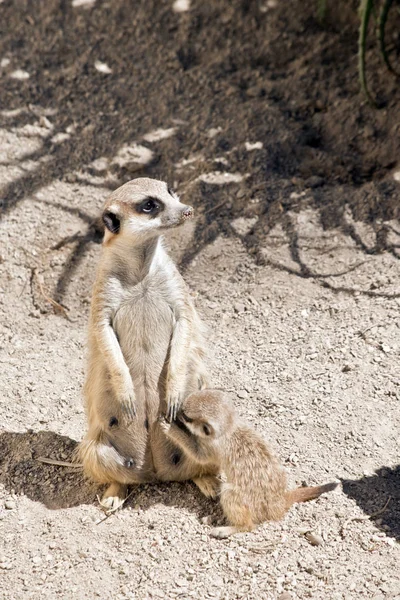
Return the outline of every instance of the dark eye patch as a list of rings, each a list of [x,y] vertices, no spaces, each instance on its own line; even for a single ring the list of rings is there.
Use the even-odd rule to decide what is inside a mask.
[[[164,205],[159,199],[148,197],[136,205],[136,211],[140,214],[146,214],[152,217],[156,216],[164,209]]]
[[[115,233],[115,234],[119,232],[120,228],[120,218],[115,214],[109,211],[105,211],[102,216],[102,219],[105,226],[110,232]]]
[[[184,421],[189,423],[193,422],[193,419],[188,417],[183,411],[180,414],[180,415]]]
[[[191,436],[192,436],[192,432],[188,429],[184,422],[179,419],[178,419],[174,421],[173,420],[173,424],[186,434],[186,435]]]

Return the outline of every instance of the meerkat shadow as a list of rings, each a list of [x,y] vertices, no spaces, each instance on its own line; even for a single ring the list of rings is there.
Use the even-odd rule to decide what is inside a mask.
[[[0,435],[0,482],[8,492],[25,495],[32,500],[43,503],[47,508],[54,510],[68,508],[84,504],[95,504],[97,500],[98,486],[86,480],[80,468],[64,467],[41,463],[37,459],[41,457],[67,461],[71,461],[78,442],[68,437],[49,431],[43,431],[35,432],[29,431],[21,433],[2,431]]]
[[[193,515],[201,522],[209,525],[222,524],[226,521],[218,498],[212,499],[205,497],[193,482],[189,481],[171,482],[159,482],[148,484],[142,484],[138,486],[130,486],[128,491],[133,494],[127,498],[124,507],[133,509],[137,508],[146,511],[156,504],[181,510],[184,513],[189,513]]]
[[[374,475],[364,477],[358,480],[342,480],[343,492],[348,496],[356,501],[358,505],[373,521],[377,527],[381,529],[388,535],[400,541],[400,464],[393,468],[387,467],[382,467],[376,470]]]
[[[89,481],[79,468],[47,464],[37,461],[41,457],[70,462],[79,442],[51,431],[28,432],[23,433],[0,431],[0,485],[3,485],[7,492],[25,496],[34,501],[42,503],[50,510],[66,509],[82,505],[98,505],[98,499],[102,494],[106,487]],[[218,501],[206,499],[192,482],[159,482],[152,484],[129,486],[129,496],[123,508],[134,508],[138,506],[145,511],[155,504],[162,504],[194,513],[200,519],[206,517],[214,522],[224,519]]]

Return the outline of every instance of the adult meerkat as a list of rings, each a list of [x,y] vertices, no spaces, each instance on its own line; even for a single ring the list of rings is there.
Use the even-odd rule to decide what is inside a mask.
[[[171,480],[193,479],[206,495],[214,495],[216,484],[213,477],[208,478],[206,473],[215,471],[184,460],[176,447],[162,435],[156,422],[161,409],[173,418],[186,395],[205,386],[203,327],[183,279],[163,247],[161,234],[192,217],[193,209],[181,203],[176,194],[168,188],[166,183],[146,178],[139,178],[125,184],[112,193],[105,205],[102,217],[105,229],[102,251],[93,292],[89,328],[87,377],[84,389],[88,421],[88,431],[77,452],[87,475],[98,482],[110,484],[101,502],[107,508],[115,508],[124,501],[127,484],[152,481],[156,479]],[[152,446],[158,455],[153,457]]]
[[[192,461],[204,466],[220,467],[222,482],[220,496],[223,512],[232,526],[214,528],[211,532],[212,537],[224,538],[238,532],[252,530],[256,525],[268,520],[280,520],[294,503],[307,501],[318,497],[323,493],[333,490],[338,484],[334,483],[313,487],[302,487],[288,491],[285,473],[277,458],[273,455],[262,437],[236,416],[234,409],[221,392],[208,390],[193,393],[185,399],[175,421],[168,422],[160,416],[160,426],[171,441],[179,446]]]

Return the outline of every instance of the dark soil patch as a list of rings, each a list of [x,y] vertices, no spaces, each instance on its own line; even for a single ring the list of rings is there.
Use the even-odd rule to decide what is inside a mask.
[[[64,144],[43,143],[43,152],[51,157],[42,167],[8,186],[2,194],[6,212],[40,186],[53,179],[71,177],[71,171],[99,157],[113,155],[123,143],[137,139],[152,128],[172,126],[174,118],[184,122],[178,135],[164,141],[156,161],[141,172],[173,181],[181,188],[198,174],[198,169],[175,171],[175,162],[201,151],[209,169],[218,167],[214,156],[228,157],[230,170],[250,174],[233,198],[231,186],[217,187],[202,183],[191,188],[191,199],[208,209],[220,203],[198,226],[197,241],[200,248],[222,230],[229,234],[229,222],[233,217],[254,212],[265,215],[264,228],[268,231],[287,210],[298,210],[301,202],[290,199],[290,192],[310,189],[307,202],[319,207],[324,228],[344,227],[343,208],[348,203],[355,219],[367,222],[392,219],[399,214],[399,187],[391,176],[400,155],[400,92],[396,80],[385,70],[374,44],[368,55],[368,75],[385,108],[373,111],[359,92],[356,57],[358,20],[355,10],[345,6],[328,16],[324,27],[316,19],[315,2],[279,3],[274,9],[255,1],[194,2],[190,13],[175,14],[168,3],[154,0],[97,2],[90,8],[73,8],[69,1],[50,1],[35,3],[5,1],[2,6],[0,55],[12,58],[6,72],[19,68],[29,72],[30,78],[21,82],[4,76],[0,92],[0,107],[8,110],[40,105],[58,109],[52,120],[55,134],[74,124],[77,132]],[[395,250],[379,226],[374,250]],[[261,141],[264,149],[255,153],[244,150],[244,141]],[[109,64],[113,73],[105,76],[94,68],[95,59]],[[24,112],[2,123],[10,128],[24,123]],[[221,133],[210,140],[207,129],[221,126]],[[263,232],[259,229],[249,246],[257,245]],[[131,178],[133,174],[120,171],[118,180]],[[251,197],[261,200],[251,205]]]

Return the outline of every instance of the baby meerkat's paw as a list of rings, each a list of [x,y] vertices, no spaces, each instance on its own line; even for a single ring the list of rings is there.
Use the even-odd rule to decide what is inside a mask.
[[[193,479],[193,481],[203,494],[208,498],[212,499],[216,499],[220,491],[221,483],[217,477],[213,476],[204,476]]]
[[[160,415],[158,418],[158,422],[160,426],[160,427],[167,435],[171,427],[171,423],[167,421],[165,415]]]
[[[221,526],[223,527],[218,527],[211,529],[210,534],[210,536],[219,539],[225,539],[235,534],[239,531],[236,527],[230,526]]]

